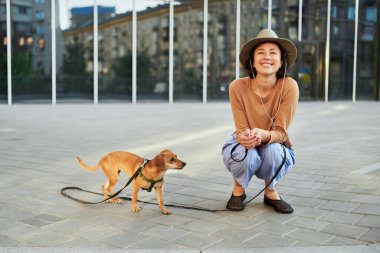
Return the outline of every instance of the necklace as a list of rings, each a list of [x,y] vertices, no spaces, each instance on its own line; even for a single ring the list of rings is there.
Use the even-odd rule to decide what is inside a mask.
[[[259,94],[260,101],[264,111],[267,116],[270,120],[271,125],[271,129],[274,130],[275,128],[274,122],[276,117],[279,112],[280,107],[282,100],[284,82],[285,78],[283,78],[282,84],[280,97],[276,113],[275,112],[274,116],[270,116],[266,109],[262,99],[262,96]],[[253,77],[257,90],[258,91],[262,94],[260,89],[255,76]]]

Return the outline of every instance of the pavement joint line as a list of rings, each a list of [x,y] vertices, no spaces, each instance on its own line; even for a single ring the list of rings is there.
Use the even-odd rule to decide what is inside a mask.
[[[379,163],[375,163],[368,166],[363,167],[359,169],[352,171],[351,174],[361,174],[363,175],[374,171],[380,169],[380,161]]]

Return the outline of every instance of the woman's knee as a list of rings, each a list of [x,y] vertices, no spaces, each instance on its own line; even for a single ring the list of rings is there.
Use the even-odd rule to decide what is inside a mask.
[[[261,147],[261,157],[263,161],[263,163],[267,163],[265,164],[271,163],[280,164],[282,161],[284,157],[284,149],[282,145],[278,143],[274,143],[267,145],[268,146]]]

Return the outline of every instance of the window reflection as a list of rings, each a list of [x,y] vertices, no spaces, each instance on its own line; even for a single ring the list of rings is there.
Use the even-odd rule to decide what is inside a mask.
[[[175,27],[174,32],[175,36],[174,41],[174,99],[195,99],[202,100],[203,60],[203,0],[195,0],[188,4],[184,3],[180,5],[175,5],[174,11],[175,13]]]
[[[357,87],[356,91],[357,95],[357,99],[378,99],[379,95],[379,80],[380,75],[378,70],[380,66],[376,62],[376,56],[380,55],[379,48],[379,38],[376,42],[376,36],[379,37],[379,32],[380,22],[377,16],[378,9],[376,9],[376,4],[380,7],[380,0],[376,1],[360,1],[359,8],[358,42],[357,67]]]
[[[349,0],[347,1],[340,1],[332,2],[331,32],[330,53],[329,86],[329,100],[344,99],[352,99],[353,68],[354,52],[354,35],[355,25],[354,20],[349,19],[349,9],[355,7],[355,0]]]
[[[85,5],[79,5],[81,1],[69,1],[59,0],[60,25],[63,29],[61,34],[57,36],[57,52],[60,52],[61,57],[57,59],[57,102],[63,102],[67,101],[72,102],[77,100],[93,102],[93,9],[92,2]],[[85,18],[77,22],[76,17],[79,11]],[[82,4],[86,4],[84,1]]]
[[[164,1],[154,1],[158,5],[137,13],[137,99],[152,100],[163,100],[168,101],[168,88],[169,82],[168,78],[169,72],[169,42],[168,38],[169,30],[169,4]]]
[[[125,101],[131,101],[132,91],[132,9],[128,7],[132,5],[132,0],[121,1],[128,5],[122,6],[120,1],[116,0],[110,1],[108,0],[98,1],[98,5],[102,6],[102,10],[99,14],[98,43],[98,61],[99,83],[99,101],[112,101],[116,100]]]
[[[11,19],[12,43],[11,47],[12,79],[12,101],[16,103],[21,102],[28,102],[51,103],[51,37],[40,31],[50,30],[51,1],[40,3],[33,1],[20,0],[16,1],[11,0]],[[6,24],[5,17],[0,19],[2,43],[0,50],[1,58],[0,69],[1,67],[0,80],[0,94],[5,94],[7,84],[6,77],[7,75],[6,64],[1,64],[6,62],[6,47],[8,41],[6,37]],[[4,12],[5,2],[1,2],[1,12]],[[40,51],[42,44],[44,49],[49,45],[49,50]],[[33,42],[38,40],[38,44]]]
[[[268,9],[267,5],[267,1],[259,0],[254,1],[250,0],[241,0],[241,8],[240,41],[241,45],[239,49],[241,48],[244,43],[251,39],[255,37],[260,30],[267,27],[268,18],[266,10]],[[247,73],[240,67],[240,76],[247,76]],[[257,6],[261,6],[261,8],[257,8]]]
[[[298,75],[291,75],[297,77],[297,81],[299,85],[301,100],[324,100],[324,67],[325,60],[324,56],[326,44],[327,5],[327,0],[304,0],[302,7],[302,42],[297,44],[298,49],[297,66]]]
[[[209,19],[210,21],[208,27],[208,68],[208,90],[207,94],[210,99],[224,99],[228,98],[228,86],[233,79],[235,79],[235,59],[236,13],[236,1],[209,1]]]

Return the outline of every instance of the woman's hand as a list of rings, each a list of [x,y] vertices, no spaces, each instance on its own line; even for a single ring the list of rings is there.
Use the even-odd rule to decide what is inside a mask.
[[[249,129],[244,130],[246,131],[240,133],[238,136],[237,141],[242,145],[248,149],[250,150],[261,144],[261,139],[260,137],[256,135],[254,131]]]
[[[259,128],[255,128],[250,131],[261,140],[261,142],[265,144],[269,142],[270,140],[270,132]]]

